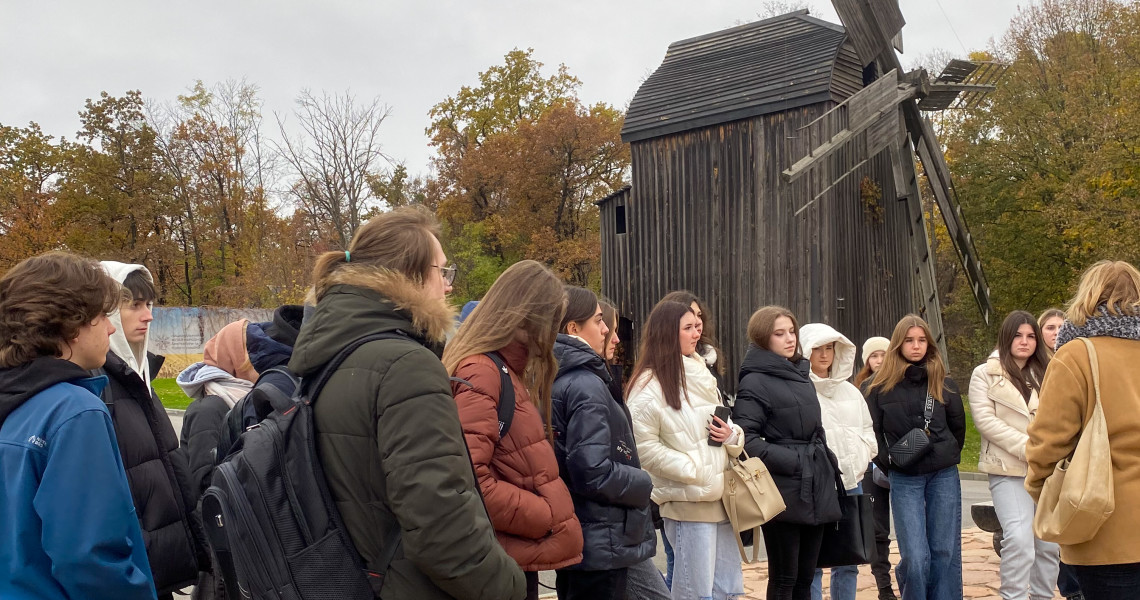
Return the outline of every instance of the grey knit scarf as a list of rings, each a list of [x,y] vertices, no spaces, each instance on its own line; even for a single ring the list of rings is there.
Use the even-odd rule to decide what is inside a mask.
[[[1114,337],[1123,339],[1140,340],[1140,316],[1120,315],[1109,315],[1105,306],[1101,306],[1096,309],[1099,316],[1090,317],[1083,326],[1077,326],[1066,319],[1058,332],[1056,347],[1057,351],[1066,343],[1080,337]]]

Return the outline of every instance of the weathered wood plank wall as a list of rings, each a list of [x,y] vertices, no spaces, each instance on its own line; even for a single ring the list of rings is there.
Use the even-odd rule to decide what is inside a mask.
[[[735,389],[735,375],[748,343],[745,326],[753,310],[767,303],[790,307],[802,323],[829,322],[858,345],[870,335],[888,335],[897,319],[916,308],[905,203],[896,201],[889,154],[884,151],[813,203],[812,199],[834,176],[848,171],[851,158],[840,152],[828,165],[792,184],[783,183],[779,172],[807,150],[808,142],[799,129],[835,105],[829,102],[632,143],[633,175],[630,189],[601,202],[603,292],[616,302],[623,316],[631,321],[635,337],[656,302],[668,291],[687,288],[705,299],[713,316],[731,389]],[[879,222],[869,216],[860,197],[860,183],[866,175],[881,188]],[[625,212],[626,233],[616,233],[618,210]],[[625,340],[632,358],[638,339]]]

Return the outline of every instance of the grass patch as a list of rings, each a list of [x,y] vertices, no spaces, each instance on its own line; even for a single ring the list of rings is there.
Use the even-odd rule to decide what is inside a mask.
[[[172,409],[176,409],[185,410],[191,401],[177,384],[175,378],[165,378],[153,380],[153,389],[158,395],[164,407]]]
[[[970,411],[970,406],[968,401],[963,394],[963,401],[966,417],[966,430],[965,443],[961,455],[961,462],[958,470],[972,472],[977,472],[980,450],[980,435],[975,426]]]

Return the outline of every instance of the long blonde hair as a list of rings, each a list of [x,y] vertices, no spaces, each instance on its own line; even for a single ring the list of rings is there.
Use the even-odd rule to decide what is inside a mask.
[[[868,393],[878,390],[883,393],[891,391],[904,377],[906,368],[910,363],[902,356],[902,347],[909,331],[913,327],[921,328],[927,340],[928,346],[923,360],[928,379],[928,393],[937,401],[944,404],[943,393],[946,374],[946,367],[929,326],[920,316],[909,314],[900,320],[896,325],[891,336],[890,343],[882,364],[875,376]]]
[[[529,353],[526,369],[521,375],[529,390],[532,399],[549,426],[551,406],[551,390],[557,371],[557,362],[553,353],[554,342],[565,310],[566,296],[563,284],[550,269],[533,260],[524,260],[513,265],[500,275],[477,306],[464,322],[443,352],[442,361],[449,374],[453,374],[462,360],[468,357],[502,349],[513,342],[517,331],[522,330],[527,334]]]
[[[1124,261],[1112,261],[1105,260],[1095,263],[1082,274],[1076,293],[1070,302],[1066,314],[1067,319],[1078,327],[1086,324],[1088,318],[1096,316],[1098,307],[1105,306],[1109,315],[1118,316],[1127,315],[1134,316],[1140,314],[1140,272],[1132,265]]]

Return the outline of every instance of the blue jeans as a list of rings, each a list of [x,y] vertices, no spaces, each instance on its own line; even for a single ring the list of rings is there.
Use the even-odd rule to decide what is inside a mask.
[[[857,589],[858,566],[852,565],[831,568],[831,580],[830,584],[831,594],[831,600],[855,600]],[[823,569],[816,569],[811,588],[811,594],[812,600],[822,600],[822,585]],[[847,491],[848,494],[862,494],[863,490],[861,482]],[[869,469],[866,476],[870,476]]]
[[[729,521],[714,523],[676,521],[665,517],[664,526],[666,536],[670,539],[675,555],[674,573],[670,592],[672,600],[732,600],[744,594],[742,568],[734,531]]]
[[[891,486],[890,496],[900,556],[900,560],[896,573],[903,600],[962,600],[963,594],[961,544],[961,486],[956,465],[933,473],[918,475],[908,475],[893,471],[889,474]]]
[[[673,548],[669,540],[668,536],[664,534],[664,528],[662,528],[662,540],[666,556],[667,568],[665,576],[665,582],[667,587],[671,588],[672,584],[674,564],[674,555]]]

